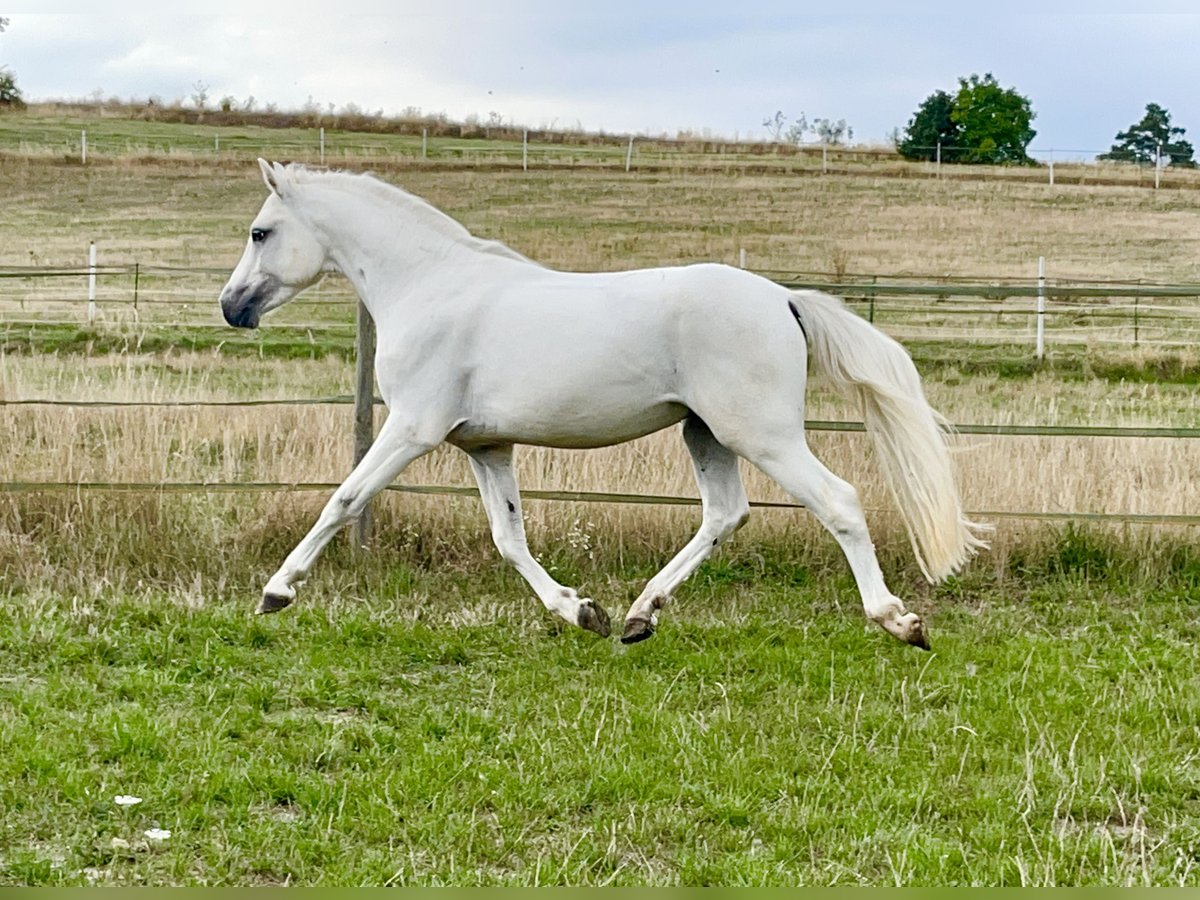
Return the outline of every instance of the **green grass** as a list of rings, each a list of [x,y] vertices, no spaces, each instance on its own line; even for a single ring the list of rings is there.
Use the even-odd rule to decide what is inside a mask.
[[[0,884],[780,884],[1197,884],[1200,766],[1195,733],[1200,707],[1195,657],[1200,586],[1188,563],[1159,583],[1126,579],[1107,543],[1068,534],[1037,564],[1025,559],[1020,580],[969,578],[915,602],[931,623],[935,653],[922,655],[866,624],[844,574],[805,569],[768,547],[714,561],[683,591],[653,640],[628,648],[550,620],[515,576],[493,559],[427,564],[388,553],[357,568],[336,551],[293,610],[265,619],[252,617],[250,588],[204,583],[189,593],[161,579],[134,590],[9,595],[0,635],[0,809]],[[596,593],[606,602],[633,594],[649,567],[576,561],[577,575],[607,580]],[[119,793],[144,798],[130,809],[112,802]],[[146,839],[150,827],[172,831],[165,842]]]
[[[379,505],[377,546],[359,560],[336,540],[290,611],[261,620],[250,614],[262,583],[311,522],[323,497],[114,495],[11,495],[0,518],[0,884],[419,884],[1197,884],[1200,878],[1197,634],[1200,629],[1200,558],[1191,531],[1014,528],[960,578],[935,591],[921,586],[902,537],[876,537],[890,584],[927,620],[936,652],[922,655],[867,624],[836,546],[810,525],[748,528],[681,589],[654,639],[629,649],[553,621],[493,551],[477,502],[392,497]],[[597,270],[705,259],[733,260],[747,246],[752,265],[781,268],[1011,275],[1043,253],[1061,275],[1193,279],[1188,219],[1196,194],[890,179],[478,171],[383,162],[378,168],[475,228],[563,269]],[[212,269],[183,286],[147,270],[140,285],[143,300],[170,292],[218,325],[215,297],[263,192],[253,165],[213,153],[214,129],[89,119],[90,167],[68,160],[74,120],[55,121],[63,159],[12,155],[0,245],[5,264],[79,265],[87,240],[98,238],[105,260]],[[251,334],[182,323],[183,305],[145,307],[141,324],[124,321],[130,284],[104,278],[103,326],[6,324],[2,337],[14,396],[91,395],[258,397],[345,393],[351,332],[272,327]],[[1060,423],[1090,419],[1193,425],[1196,364],[1190,355],[1070,347],[1035,367],[1030,346],[952,346],[910,343],[935,393],[968,395],[955,420],[981,422],[1045,392]],[[633,516],[594,532],[596,549],[573,546],[566,528],[542,528],[534,540],[548,568],[619,616],[695,522]],[[37,441],[62,440],[85,455],[124,436],[105,413],[65,421],[31,407],[12,428],[12,456],[35,466]],[[193,441],[164,448],[172,469],[263,452],[272,435],[246,443],[215,414]],[[272,322],[348,321],[347,310],[294,304]],[[364,136],[363,166],[399,138]],[[171,156],[137,162],[159,140],[186,141]],[[238,127],[221,132],[224,148],[257,137]],[[23,132],[38,123],[0,116],[0,131]],[[43,289],[77,303],[77,284]],[[144,798],[130,809],[113,803],[119,793]]]

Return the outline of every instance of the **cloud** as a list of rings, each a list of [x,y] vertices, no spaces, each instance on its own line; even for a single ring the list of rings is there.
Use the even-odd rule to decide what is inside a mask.
[[[1148,101],[1164,104],[1183,127],[1200,128],[1200,100],[1191,89],[1200,74],[1200,16],[983,13],[962,9],[954,15],[896,12],[894,5],[857,6],[854,13],[797,13],[795,4],[657,4],[617,0],[596,6],[532,0],[433,3],[402,0],[383,14],[365,14],[361,5],[316,14],[291,6],[287,13],[220,2],[204,14],[164,14],[149,6],[133,12],[60,16],[13,13],[10,30],[0,37],[0,63],[12,67],[28,99],[85,96],[98,89],[118,97],[188,98],[201,83],[213,98],[227,96],[285,108],[347,106],[393,114],[412,107],[457,118],[495,113],[507,120],[536,127],[552,123],[615,131],[674,132],[681,129],[759,137],[764,118],[781,109],[786,116],[845,118],[862,140],[880,141],[907,121],[922,100],[936,89],[954,90],[959,76],[988,72],[1029,97],[1037,114],[1038,146],[1106,149],[1116,131],[1135,120]]]

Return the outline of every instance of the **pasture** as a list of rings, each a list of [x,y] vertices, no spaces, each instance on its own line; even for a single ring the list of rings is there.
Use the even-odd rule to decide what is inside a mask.
[[[0,747],[0,884],[80,884],[1185,884],[1200,882],[1197,634],[1200,627],[1200,554],[1190,527],[997,519],[994,548],[943,587],[924,586],[858,434],[815,433],[814,450],[862,492],[888,581],[930,627],[932,655],[901,646],[865,621],[837,547],[799,511],[763,510],[678,593],[654,639],[628,648],[556,624],[494,552],[477,499],[391,494],[378,503],[376,540],[365,554],[336,540],[291,610],[263,620],[250,615],[263,581],[311,524],[324,493],[183,494],[56,491],[6,493],[0,506]],[[709,171],[492,171],[370,161],[368,167],[436,204],[472,229],[550,265],[579,271],[748,257],[761,270],[1025,277],[1040,254],[1064,277],[1200,281],[1200,191]],[[352,389],[346,306],[285,308],[278,321],[328,326],[244,335],[217,330],[216,274],[186,304],[148,322],[113,316],[96,326],[4,325],[0,393],[3,400],[236,401],[344,395]],[[85,166],[29,152],[0,159],[0,266],[78,266],[90,239],[112,260],[229,270],[264,191],[251,162],[199,154],[98,159]],[[340,481],[350,465],[350,407],[322,406],[76,407],[4,405],[3,482]],[[1013,366],[994,347],[914,343],[932,404],[960,423],[1198,426],[1197,355],[1189,349],[1054,347],[1046,367]],[[957,457],[969,510],[1194,514],[1200,451],[1189,439],[960,436]],[[527,502],[532,548],[559,580],[582,588],[618,615],[699,520],[695,508]],[[679,436],[674,431],[595,453],[527,451],[519,459],[524,488],[695,495]],[[404,474],[408,483],[471,484],[462,454],[445,449]],[[854,419],[854,411],[814,385],[810,418]],[[762,476],[746,473],[751,499],[783,499]]]

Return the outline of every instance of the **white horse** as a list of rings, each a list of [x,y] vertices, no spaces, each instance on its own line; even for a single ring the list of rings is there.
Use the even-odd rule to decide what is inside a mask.
[[[953,574],[983,543],[962,510],[939,417],[929,406],[905,349],[824,293],[789,290],[743,270],[712,264],[595,274],[564,273],[543,267],[497,242],[482,240],[421,199],[369,176],[315,171],[259,161],[270,194],[252,224],[245,252],[220,296],[224,317],[232,326],[255,328],[263,314],[283,304],[331,270],[348,277],[378,326],[376,377],[389,414],[372,447],[330,499],[316,523],[266,584],[258,613],[287,607],[327,542],[413,461],[445,441],[468,453],[498,550],[521,574],[546,607],[567,621],[607,637],[610,619],[600,606],[553,579],[528,550],[512,461],[514,444],[587,449],[628,441],[680,422],[703,504],[700,531],[648,584],[627,612],[622,639],[629,644],[653,635],[659,611],[682,582],[748,518],[749,508],[738,470],[739,455],[755,464],[814,514],[839,542],[853,572],[867,616],[902,641],[929,649],[923,624],[885,585],[855,489],[823,467],[807,447],[804,428],[807,354],[839,388],[861,398],[867,430],[903,517],[922,572],[933,582]]]

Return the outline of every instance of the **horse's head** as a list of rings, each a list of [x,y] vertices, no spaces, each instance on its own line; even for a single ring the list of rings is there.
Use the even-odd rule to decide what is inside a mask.
[[[319,279],[328,264],[327,250],[310,225],[297,214],[290,202],[296,188],[289,171],[278,164],[270,164],[260,159],[259,163],[270,194],[252,223],[249,238],[243,255],[220,295],[221,308],[227,322],[235,327],[256,328],[263,313],[282,305]]]

